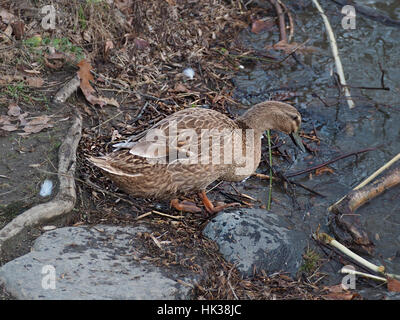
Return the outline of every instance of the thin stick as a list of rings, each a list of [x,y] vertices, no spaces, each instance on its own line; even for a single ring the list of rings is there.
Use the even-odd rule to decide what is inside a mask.
[[[103,125],[117,117],[123,113],[121,110],[120,112],[115,115],[112,117],[108,119],[96,126],[91,128],[91,130],[93,130]]]
[[[376,177],[393,164],[400,159],[400,153],[398,154],[388,162],[380,168],[354,188],[353,189],[353,190],[357,190],[365,186],[366,185]],[[328,208],[329,211],[331,211],[333,207],[339,204],[346,196],[344,196]]]
[[[269,184],[269,192],[268,199],[267,210],[270,210],[271,205],[272,193],[272,173],[272,156],[271,143],[270,130],[267,130],[267,134],[269,151],[269,164],[270,168],[269,177],[270,175]]]
[[[358,271],[344,267],[340,270],[340,273],[344,273],[349,274],[362,276],[366,278],[370,278],[371,279],[380,281],[387,282],[387,279],[385,278],[373,275]]]
[[[345,95],[347,99],[347,103],[350,109],[354,108],[355,104],[351,98],[351,95],[345,79],[343,68],[339,55],[337,45],[334,34],[328,19],[320,5],[317,0],[312,0],[317,9],[322,17],[324,22],[329,39],[330,44],[333,56],[334,56],[336,68],[340,79],[340,83],[342,86]]]
[[[135,218],[135,220],[139,220],[143,218],[152,214],[152,211],[150,211],[148,212],[143,214]]]
[[[152,210],[152,214],[153,213],[163,216],[168,217],[174,219],[182,219],[185,217],[183,216],[174,216],[163,213],[158,211]]]
[[[287,174],[286,177],[289,178],[306,173],[307,173],[328,165],[337,161],[351,156],[360,154],[361,153],[372,151],[377,149],[377,147],[373,147],[375,148],[368,148],[353,152],[339,156],[331,160],[326,162],[319,165],[314,166],[310,168],[296,172]]]
[[[337,249],[344,254],[348,256],[362,265],[375,272],[382,273],[386,270],[385,269],[384,266],[377,266],[371,263],[365,259],[359,256],[353,252],[333,238],[327,234],[325,233],[318,233],[320,234],[316,235],[317,239],[324,242],[324,243],[328,244]]]
[[[400,279],[400,275],[385,273],[385,266],[377,266],[371,263],[353,252],[337,241],[326,233],[320,233],[312,235],[314,238],[326,244],[328,244],[337,249],[344,254],[348,256],[354,260],[358,263],[373,271],[381,274],[388,277],[396,279]]]

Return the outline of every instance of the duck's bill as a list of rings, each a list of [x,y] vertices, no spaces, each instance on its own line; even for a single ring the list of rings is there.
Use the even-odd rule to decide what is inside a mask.
[[[302,140],[298,134],[299,133],[291,133],[290,136],[294,144],[301,149],[302,152],[305,152],[306,151],[304,146],[302,142]]]

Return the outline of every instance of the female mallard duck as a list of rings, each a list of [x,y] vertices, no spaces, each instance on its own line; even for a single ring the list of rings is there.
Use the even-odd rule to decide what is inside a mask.
[[[285,103],[271,101],[267,101],[255,105],[234,121],[225,115],[211,109],[197,108],[188,108],[175,113],[165,118],[143,133],[130,139],[126,142],[117,144],[117,150],[103,157],[89,157],[89,161],[101,169],[118,187],[135,197],[162,199],[171,199],[179,195],[201,192],[201,196],[208,212],[216,212],[227,206],[214,207],[207,198],[204,191],[207,186],[218,179],[229,181],[241,181],[251,175],[258,167],[261,156],[261,136],[268,129],[274,129],[289,134],[294,142],[304,151],[304,147],[297,133],[301,123],[301,116],[295,108]],[[185,206],[174,199],[170,204],[180,210],[185,210]]]

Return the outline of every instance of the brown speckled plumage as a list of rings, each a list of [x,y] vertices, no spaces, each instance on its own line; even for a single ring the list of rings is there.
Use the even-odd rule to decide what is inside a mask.
[[[178,195],[194,193],[204,189],[215,180],[220,179],[227,181],[240,181],[250,175],[257,169],[261,155],[261,137],[263,132],[268,129],[274,129],[290,134],[298,131],[301,121],[301,116],[295,108],[285,103],[271,101],[267,101],[254,106],[235,121],[214,110],[199,108],[190,108],[177,112],[162,120],[149,129],[160,129],[171,141],[175,140],[167,134],[171,128],[172,124],[176,124],[178,134],[186,129],[193,129],[199,138],[195,141],[175,139],[177,151],[188,154],[191,150],[199,150],[200,155],[200,138],[204,136],[204,129],[211,130],[209,138],[201,141],[209,141],[210,147],[206,148],[211,160],[213,155],[212,148],[215,138],[220,139],[237,130],[254,129],[254,145],[248,143],[246,139],[239,144],[233,143],[234,139],[228,139],[225,143],[232,144],[233,158],[240,152],[253,163],[253,169],[245,174],[238,174],[236,170],[244,165],[234,160],[232,163],[224,164],[222,155],[219,163],[202,163],[200,159],[197,163],[189,163],[169,158],[169,153],[159,155],[158,159],[166,160],[165,163],[157,163],[147,156],[146,150],[153,142],[147,142],[145,135],[140,135],[138,140],[124,144],[121,149],[99,158],[89,157],[89,161],[98,167],[120,188],[135,197],[163,199],[170,199]],[[225,144],[221,142],[220,146],[215,147],[215,151],[223,155]],[[250,148],[250,152],[246,153],[246,146]],[[196,154],[195,159],[199,159]]]

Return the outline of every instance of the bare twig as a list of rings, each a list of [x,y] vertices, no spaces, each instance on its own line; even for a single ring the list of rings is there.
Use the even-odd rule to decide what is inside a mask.
[[[345,79],[343,68],[339,55],[335,37],[332,29],[328,19],[320,5],[317,0],[312,0],[323,19],[330,42],[331,49],[335,60],[336,69],[340,79],[341,86],[343,87],[343,91],[347,99],[347,103],[350,109],[356,107],[353,101]]]
[[[317,165],[307,169],[298,171],[299,172],[290,173],[285,176],[288,178],[293,177],[299,175],[310,172],[330,164],[342,159],[352,156],[357,155],[361,153],[372,151],[377,149],[377,147],[373,148],[368,148],[353,152],[348,153],[335,158],[331,160],[326,162],[319,165]]]

